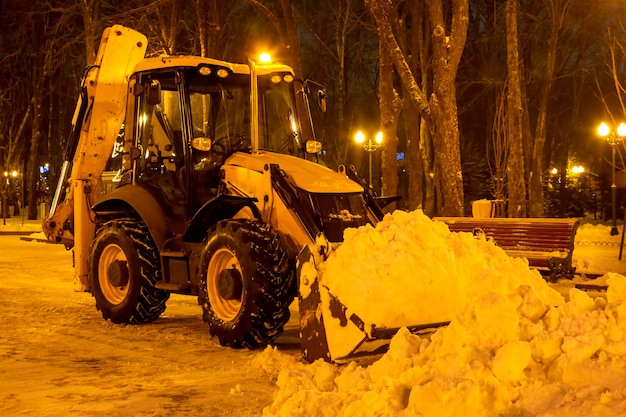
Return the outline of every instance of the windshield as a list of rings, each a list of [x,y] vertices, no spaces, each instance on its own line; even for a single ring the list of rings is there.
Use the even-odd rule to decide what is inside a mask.
[[[249,112],[250,102],[249,75],[231,75],[225,78],[220,78],[212,76],[203,76],[198,74],[192,77],[189,84],[189,99],[191,111],[192,133],[193,138],[207,138],[211,140],[216,150],[228,153],[240,150],[246,150],[250,148],[250,121]]]
[[[288,73],[274,73],[260,76],[259,77],[258,85],[259,91],[259,148],[291,155],[303,156],[304,147],[296,110],[293,77]]]
[[[251,150],[250,101],[250,76],[246,74],[231,74],[223,78],[219,78],[213,75],[205,76],[195,73],[189,79],[189,99],[193,131],[192,138],[205,138],[211,141],[214,150],[228,154],[237,151],[247,151]],[[292,75],[285,73],[272,73],[259,76],[258,82],[259,94],[259,149],[297,156],[304,156],[304,147],[296,110]]]

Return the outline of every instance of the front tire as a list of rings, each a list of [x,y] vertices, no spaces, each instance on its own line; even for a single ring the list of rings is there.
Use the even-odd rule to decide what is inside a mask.
[[[293,275],[286,251],[281,247],[279,234],[257,221],[239,219],[219,222],[210,232],[201,255],[198,300],[203,309],[203,320],[208,323],[212,335],[217,336],[221,346],[256,348],[265,346],[282,332],[284,324],[290,319],[289,306],[294,297],[293,290]]]
[[[96,302],[96,308],[101,311],[104,319],[109,319],[115,323],[124,323],[137,324],[151,322],[157,319],[165,309],[169,293],[154,287],[160,273],[158,252],[146,226],[143,222],[132,219],[118,219],[104,224],[98,231],[91,247],[89,279],[91,283],[91,292]]]

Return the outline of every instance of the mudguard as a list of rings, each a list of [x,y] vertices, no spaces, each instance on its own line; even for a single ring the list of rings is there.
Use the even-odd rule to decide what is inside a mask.
[[[107,194],[91,208],[97,214],[101,214],[113,212],[122,212],[131,210],[137,213],[147,226],[156,245],[160,248],[167,237],[168,230],[172,230],[168,227],[167,218],[160,204],[153,195],[143,188],[132,184],[129,184],[116,189],[112,192]]]
[[[206,236],[206,232],[219,221],[233,218],[237,212],[246,207],[249,208],[253,216],[258,219],[261,219],[261,214],[254,203],[258,200],[255,198],[222,194],[204,204],[193,217],[184,235],[183,240],[187,242],[201,242]]]

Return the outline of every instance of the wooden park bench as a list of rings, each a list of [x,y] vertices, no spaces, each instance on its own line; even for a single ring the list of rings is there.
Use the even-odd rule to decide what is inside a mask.
[[[469,232],[475,235],[484,232],[486,238],[491,239],[510,256],[527,258],[530,267],[535,268],[544,274],[548,273],[548,280],[555,281],[561,277],[572,279],[576,268],[572,266],[572,257],[574,249],[574,240],[580,219],[574,218],[559,219],[553,218],[486,218],[460,217],[436,217],[434,220],[446,223],[452,232]]]

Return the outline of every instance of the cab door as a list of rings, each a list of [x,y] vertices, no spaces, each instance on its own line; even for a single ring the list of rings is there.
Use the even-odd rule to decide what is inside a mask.
[[[186,221],[187,205],[187,179],[185,163],[185,147],[183,137],[180,90],[176,71],[167,71],[149,74],[143,74],[140,80],[143,92],[136,97],[136,106],[137,110],[135,123],[136,129],[137,147],[140,152],[140,157],[136,160],[134,180],[136,184],[145,188],[153,194],[160,202],[168,217],[176,221],[182,222]],[[152,96],[148,100],[148,93]]]

